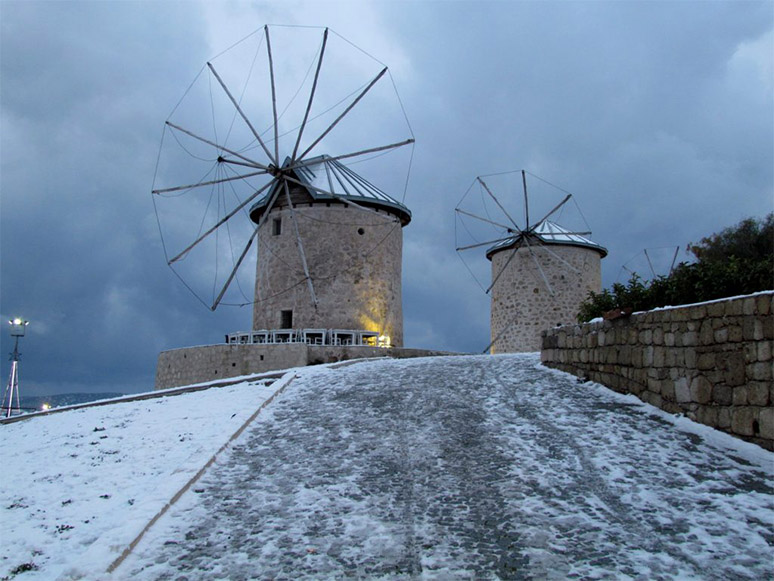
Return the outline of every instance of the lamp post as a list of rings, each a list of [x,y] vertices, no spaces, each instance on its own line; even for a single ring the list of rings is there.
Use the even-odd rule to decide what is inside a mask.
[[[6,417],[11,417],[14,408],[18,414],[21,412],[19,393],[19,382],[18,365],[20,358],[20,354],[18,349],[19,339],[25,335],[25,331],[30,322],[18,317],[9,321],[11,328],[11,336],[15,338],[14,350],[11,355],[12,366],[10,375],[3,401],[3,410]],[[14,406],[14,393],[15,395],[15,409]]]

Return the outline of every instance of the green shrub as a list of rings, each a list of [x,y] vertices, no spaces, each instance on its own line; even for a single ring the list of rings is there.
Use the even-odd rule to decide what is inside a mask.
[[[585,322],[614,309],[631,308],[635,311],[644,311],[659,307],[694,303],[774,289],[774,213],[770,213],[764,220],[750,218],[703,239],[697,244],[690,243],[686,249],[697,259],[695,263],[681,263],[667,276],[658,277],[645,284],[635,272],[626,285],[618,283],[600,293],[591,292],[580,308],[577,321]]]

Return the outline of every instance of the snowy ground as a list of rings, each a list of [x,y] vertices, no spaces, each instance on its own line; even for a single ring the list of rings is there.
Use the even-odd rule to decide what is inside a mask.
[[[536,355],[463,357],[363,362],[337,368],[304,368],[276,401],[269,405],[208,471],[151,529],[111,577],[102,573],[158,509],[207,460],[266,397],[271,388],[231,387],[171,398],[85,410],[0,427],[5,453],[2,497],[2,577],[22,563],[34,562],[39,570],[18,574],[19,579],[93,578],[136,579],[569,579],[765,579],[774,577],[774,454],[592,384],[579,384],[570,376],[540,367]],[[34,461],[45,449],[46,461]]]
[[[103,572],[153,517],[279,386],[255,382],[171,397],[72,410],[0,426],[3,455],[0,494],[0,579],[18,573],[18,579],[96,578],[95,572]],[[34,570],[24,571],[34,564]]]
[[[139,579],[227,578],[234,579],[422,578],[426,579],[517,578],[763,579],[771,576],[774,512],[772,454],[683,420],[676,427],[670,417],[636,400],[540,367],[535,355],[366,362],[335,370],[322,370],[297,380],[233,449],[229,458],[200,481],[199,494],[189,496],[156,527],[124,565],[123,572]]]

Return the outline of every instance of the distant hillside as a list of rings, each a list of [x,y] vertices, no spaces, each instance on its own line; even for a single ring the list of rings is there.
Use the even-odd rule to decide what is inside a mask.
[[[108,399],[122,396],[122,393],[117,393],[107,392],[105,393],[74,393],[43,396],[24,396],[20,397],[20,403],[21,407],[28,411],[40,410],[46,404],[53,408],[84,403],[104,399]]]

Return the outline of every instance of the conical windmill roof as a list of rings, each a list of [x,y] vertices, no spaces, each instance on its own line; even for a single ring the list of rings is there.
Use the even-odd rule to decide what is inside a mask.
[[[552,245],[564,245],[584,247],[596,250],[604,258],[608,253],[606,248],[581,235],[569,231],[555,223],[548,220],[544,220],[526,232],[520,232],[509,238],[490,247],[486,252],[487,258],[491,260],[492,256],[497,252],[510,248],[521,243],[525,235],[535,239],[540,243]]]
[[[411,221],[411,212],[405,205],[393,198],[337,160],[327,155],[322,155],[304,161],[303,164],[291,170],[308,194],[316,201],[335,201],[348,200],[360,205],[385,210],[398,216],[404,226]],[[258,200],[250,209],[250,216],[256,223],[274,196],[276,187],[282,187],[278,184]],[[282,168],[290,167],[291,162],[290,158],[286,158]]]

